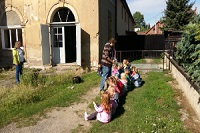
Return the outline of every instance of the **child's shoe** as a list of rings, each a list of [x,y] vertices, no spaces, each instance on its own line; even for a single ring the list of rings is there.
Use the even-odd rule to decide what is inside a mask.
[[[84,114],[85,121],[88,121],[88,115],[86,111]]]

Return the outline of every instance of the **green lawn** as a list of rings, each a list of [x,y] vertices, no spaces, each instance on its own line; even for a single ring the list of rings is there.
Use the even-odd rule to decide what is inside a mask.
[[[183,128],[183,124],[180,119],[179,108],[174,99],[175,93],[167,82],[173,79],[164,75],[164,73],[158,72],[150,72],[141,76],[145,82],[143,86],[135,89],[127,93],[127,95],[123,97],[120,102],[121,103],[116,113],[111,122],[107,124],[103,124],[99,122],[94,122],[92,128],[87,132],[95,132],[110,133],[114,132],[123,133],[151,133],[149,132],[166,133],[170,132],[177,133],[181,133],[188,132]],[[53,107],[57,107],[70,106],[74,102],[80,101],[80,96],[87,92],[89,89],[99,85],[101,78],[94,72],[85,74],[80,77],[85,81],[80,84],[75,84],[73,89],[71,89],[72,83],[71,78],[73,74],[68,72],[61,75],[46,76],[42,75],[38,75],[33,72],[26,72],[24,76],[21,84],[15,88],[9,89],[0,89],[0,127],[14,121],[18,123],[22,126],[26,126],[34,124],[39,118],[39,116],[44,115],[45,111]],[[100,101],[99,95],[95,100]]]
[[[180,119],[179,108],[174,99],[175,93],[167,82],[173,79],[164,75],[163,73],[155,72],[150,72],[144,77],[147,77],[143,79],[145,82],[143,86],[135,89],[129,92],[128,92],[127,96],[123,97],[121,101],[121,105],[118,109],[112,121],[107,124],[103,124],[99,122],[95,122],[93,126],[89,132],[94,133],[94,132],[103,133],[147,133],[170,133],[168,132],[176,133],[180,133],[189,132],[184,129],[183,124]]]
[[[162,59],[160,58],[155,58],[153,59],[140,59],[131,61],[132,64],[162,64]],[[148,60],[150,61],[147,61]]]

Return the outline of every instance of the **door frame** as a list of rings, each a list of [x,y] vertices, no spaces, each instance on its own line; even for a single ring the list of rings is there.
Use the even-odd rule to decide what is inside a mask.
[[[71,26],[75,26],[76,28],[76,64],[80,66],[81,66],[81,30],[80,23],[74,22],[53,22],[51,23],[50,23],[51,39],[51,45],[52,51],[51,49],[51,54],[53,54],[53,44],[54,40],[53,39],[52,28],[55,27],[62,27]],[[52,57],[52,63],[53,61],[53,55]],[[65,45],[64,43],[63,45]]]

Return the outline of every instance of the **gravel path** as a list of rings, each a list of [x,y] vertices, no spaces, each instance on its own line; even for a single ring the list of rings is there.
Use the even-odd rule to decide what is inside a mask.
[[[0,128],[0,133],[68,133],[72,132],[73,129],[76,129],[81,128],[81,131],[78,132],[84,132],[88,130],[91,126],[91,123],[87,121],[84,121],[84,115],[83,115],[85,111],[89,111],[88,105],[92,102],[99,93],[99,87],[96,87],[87,92],[86,94],[82,96],[82,99],[80,103],[74,103],[72,106],[68,107],[60,108],[56,108],[52,110],[46,114],[47,117],[42,119],[42,120],[37,122],[37,124],[32,126],[19,128],[16,127],[16,123],[12,123],[8,125],[1,129]]]

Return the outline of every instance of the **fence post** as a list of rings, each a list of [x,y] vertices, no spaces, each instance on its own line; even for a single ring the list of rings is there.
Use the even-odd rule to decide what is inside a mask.
[[[121,61],[121,56],[122,58],[121,50],[120,52],[120,63]]]
[[[143,51],[142,49],[142,51],[142,63],[144,58]]]
[[[164,59],[165,57],[163,55],[162,59],[163,57],[163,73],[164,71]]]

